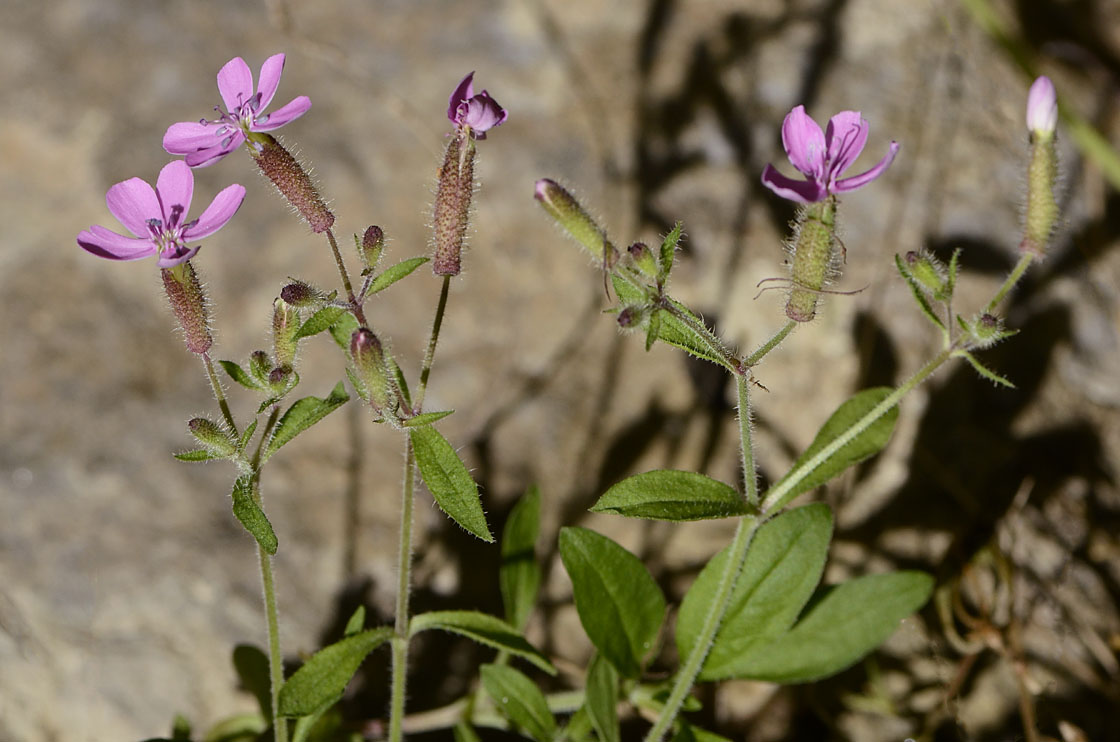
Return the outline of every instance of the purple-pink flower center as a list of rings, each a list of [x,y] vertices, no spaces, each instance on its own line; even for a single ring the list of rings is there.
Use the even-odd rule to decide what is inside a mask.
[[[230,146],[232,138],[239,130],[247,134],[249,133],[254,123],[266,123],[269,117],[267,113],[257,118],[257,114],[261,106],[261,93],[257,92],[246,101],[242,102],[232,111],[227,111],[220,105],[214,106],[214,110],[219,114],[214,120],[202,119],[198,122],[203,125],[217,125],[221,127],[217,132],[218,136],[222,137],[222,147]]]

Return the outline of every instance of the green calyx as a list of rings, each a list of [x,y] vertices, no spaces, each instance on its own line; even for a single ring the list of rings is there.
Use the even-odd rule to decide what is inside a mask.
[[[815,316],[816,307],[823,287],[833,265],[837,243],[835,236],[836,201],[832,196],[823,201],[809,204],[800,212],[797,225],[797,237],[791,269],[792,290],[786,308],[786,315],[796,322],[810,322]]]

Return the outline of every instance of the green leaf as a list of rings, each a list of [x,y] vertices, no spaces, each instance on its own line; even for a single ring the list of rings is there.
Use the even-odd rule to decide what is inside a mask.
[[[243,475],[235,481],[232,492],[233,508],[234,515],[267,553],[272,554],[276,553],[278,542],[271,525],[257,501],[253,497],[252,492],[251,475]]]
[[[235,362],[226,360],[219,360],[218,363],[233,380],[244,387],[256,391],[260,390],[264,388]]]
[[[416,615],[411,620],[409,626],[409,637],[426,630],[441,630],[459,634],[480,644],[498,649],[523,658],[547,673],[555,675],[556,671],[548,659],[529,643],[524,638],[516,629],[497,617],[475,611],[435,611]]]
[[[350,399],[340,381],[326,398],[306,397],[295,401],[279,420],[264,452],[262,461],[266,461],[280,448],[301,432],[310,427]]]
[[[890,407],[867,427],[822,461],[812,463],[813,458],[827,446],[843,436],[859,421],[895,391],[888,387],[876,387],[861,391],[840,405],[819,431],[810,446],[797,460],[789,472],[772,489],[782,488],[783,494],[779,501],[767,505],[771,510],[779,508],[791,499],[826,482],[847,468],[879,452],[888,442],[898,416],[897,405]]]
[[[411,408],[412,404],[410,393],[407,382],[399,366],[393,358],[387,354],[386,360],[399,388],[406,404]]]
[[[1009,388],[1014,389],[1015,385],[1007,379],[984,366],[974,355],[966,351],[960,350],[954,352],[954,356],[964,357],[981,376],[995,383]]]
[[[781,683],[802,683],[830,676],[852,665],[887,639],[901,621],[923,605],[930,595],[934,582],[930,575],[912,570],[861,577],[826,589],[790,631],[770,644],[758,648],[741,659],[741,671],[735,676]]]
[[[724,483],[695,472],[671,470],[656,470],[629,477],[614,485],[589,509],[593,512],[606,512],[625,516],[670,521],[687,521],[718,518],[747,514],[752,509],[735,489]]]
[[[270,672],[268,656],[257,646],[242,644],[235,647],[232,654],[232,662],[242,687],[256,698],[259,708],[266,719],[271,719]]]
[[[617,709],[619,689],[619,676],[613,665],[597,653],[592,661],[587,674],[585,707],[594,728],[601,742],[620,742],[620,730]]]
[[[344,636],[350,636],[358,633],[363,630],[366,616],[366,610],[364,605],[359,605],[349,619],[344,630]]]
[[[455,410],[445,410],[447,411],[428,412],[413,416],[404,420],[402,424],[405,428],[419,427],[431,424],[452,414]]]
[[[520,630],[524,627],[535,603],[541,580],[541,568],[536,558],[535,547],[539,534],[540,494],[537,486],[532,486],[511,510],[503,531],[501,542],[501,564],[499,570],[499,581],[506,619],[510,625]]]
[[[458,721],[453,728],[453,732],[454,742],[481,742],[481,739],[475,729],[466,722]]]
[[[309,715],[318,711],[340,698],[346,686],[362,662],[372,651],[392,637],[392,629],[388,627],[379,627],[347,637],[318,651],[284,683],[279,692],[279,714],[284,717],[296,717]]]
[[[658,281],[663,284],[669,276],[672,269],[676,250],[679,244],[682,235],[683,223],[678,221],[671,232],[666,235],[661,245],[659,253],[659,266]]]
[[[480,668],[481,678],[483,686],[503,715],[513,724],[540,742],[551,742],[557,730],[556,722],[548,707],[545,697],[533,682],[526,676],[515,669],[505,666],[488,663]]]
[[[959,257],[962,251],[962,248],[956,248],[951,257],[948,268],[948,275],[946,285],[946,290],[947,298],[951,300],[955,289],[959,266]]]
[[[662,314],[661,310],[655,309],[649,313],[647,334],[645,341],[645,350],[648,352],[652,347],[654,343],[659,336],[661,325]]]
[[[896,254],[895,259],[896,267],[901,276],[906,282],[912,293],[913,297],[924,315],[942,331],[947,330],[941,319],[937,316],[930,305],[922,288],[913,277],[900,255]]]
[[[258,420],[254,419],[245,429],[239,439],[237,445],[239,451],[244,451],[258,426]]]
[[[675,732],[670,742],[731,742],[729,739],[717,734],[691,724],[685,719],[678,717],[675,725]]]
[[[332,306],[326,306],[313,313],[300,327],[295,336],[296,340],[315,335],[332,327],[348,310],[344,307]]]
[[[367,295],[375,294],[387,288],[394,283],[404,278],[421,265],[428,261],[429,257],[414,257],[400,262],[388,268],[374,278],[370,285]]]
[[[784,634],[793,624],[819,582],[826,560],[832,529],[832,517],[828,506],[818,503],[794,509],[779,515],[759,528],[753,539],[724,616],[700,675],[704,681],[738,676],[743,666],[739,660],[742,656]],[[692,652],[702,625],[711,606],[729,555],[726,547],[707,564],[685,596],[678,615],[676,640],[680,657],[686,657]]]
[[[489,543],[494,541],[487,525],[476,484],[450,444],[435,428],[429,425],[408,430],[421,476],[440,508],[453,520],[470,533]]]
[[[608,538],[588,529],[567,526],[560,531],[559,548],[562,560],[572,582],[575,603],[580,620],[590,640],[624,677],[635,678],[640,674],[644,659],[652,649],[664,617],[666,605],[660,589],[640,560]]]
[[[204,449],[197,449],[173,454],[174,458],[186,462],[199,462],[211,460],[216,460],[222,458],[212,454]]]
[[[359,328],[359,323],[352,313],[346,312],[339,317],[337,321],[330,326],[329,330],[337,345],[344,351],[348,352],[352,333]]]

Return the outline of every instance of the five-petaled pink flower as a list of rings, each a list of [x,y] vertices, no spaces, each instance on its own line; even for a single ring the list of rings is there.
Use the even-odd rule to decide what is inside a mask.
[[[450,96],[447,114],[450,121],[458,127],[468,129],[475,139],[485,139],[488,130],[503,123],[508,118],[508,112],[484,90],[476,95],[473,91],[473,70],[459,84]]]
[[[124,236],[99,225],[95,225],[79,233],[77,240],[79,246],[93,254],[107,259],[127,261],[157,255],[159,268],[168,268],[184,263],[196,254],[201,246],[189,248],[186,243],[206,237],[216,232],[229,221],[239,208],[245,195],[245,188],[235,183],[223,189],[197,219],[188,222],[186,218],[191,204],[194,185],[193,171],[183,161],[177,160],[165,166],[160,173],[155,187],[137,177],[113,185],[106,194],[106,202],[110,211],[135,237]]]
[[[847,192],[863,187],[883,174],[892,162],[899,148],[897,142],[891,141],[887,155],[871,169],[860,175],[838,179],[854,163],[865,147],[869,129],[868,123],[857,111],[842,111],[831,118],[825,132],[805,112],[804,107],[799,105],[786,116],[782,128],[783,145],[791,162],[797,170],[806,176],[808,180],[797,180],[784,176],[771,165],[767,165],[762,175],[762,183],[781,197],[802,203],[820,202],[831,194]]]
[[[251,69],[241,57],[236,57],[224,65],[217,75],[217,84],[226,109],[216,105],[219,116],[214,121],[182,122],[171,125],[164,136],[163,145],[168,152],[175,155],[185,155],[187,164],[193,167],[201,167],[211,165],[240,146],[250,132],[266,132],[274,130],[300,117],[312,106],[308,96],[299,96],[270,114],[262,113],[276,93],[283,70],[286,55],[281,53],[268,58],[261,67],[258,86],[255,94]]]

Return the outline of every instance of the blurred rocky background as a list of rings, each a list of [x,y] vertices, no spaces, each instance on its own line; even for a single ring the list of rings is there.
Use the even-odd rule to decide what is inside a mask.
[[[777,478],[835,406],[860,387],[899,382],[936,349],[940,339],[916,311],[892,255],[925,247],[943,256],[963,247],[959,311],[973,312],[1016,258],[1027,148],[1023,112],[1032,74],[1050,74],[1068,107],[1115,145],[1120,138],[1120,4],[1115,0],[739,0],[558,1],[4,0],[0,12],[0,741],[129,740],[166,734],[176,712],[202,727],[254,704],[238,687],[229,657],[236,643],[265,643],[254,545],[230,515],[228,465],[178,464],[170,454],[191,447],[184,421],[214,407],[199,362],[182,348],[152,261],[118,265],[81,252],[74,236],[92,223],[116,227],[102,200],[109,185],[136,175],[151,181],[169,158],[159,144],[169,123],[205,117],[219,100],[213,75],[237,54],[256,70],[269,54],[288,52],[277,104],[308,93],[314,108],[281,134],[312,165],[345,235],[379,223],[390,237],[389,261],[425,253],[434,175],[444,143],[446,96],[467,71],[510,111],[510,120],[481,144],[476,218],[464,275],[455,280],[427,408],[458,410],[440,426],[476,474],[494,528],[529,484],[541,484],[550,579],[530,636],[562,660],[587,657],[553,543],[559,525],[590,524],[644,556],[668,593],[679,600],[702,562],[730,537],[730,524],[650,525],[589,516],[585,509],[617,478],[654,467],[697,468],[732,483],[738,476],[732,396],[717,371],[617,332],[595,267],[554,229],[532,200],[533,180],[547,175],[571,185],[620,242],[654,240],[680,218],[689,234],[672,290],[742,348],[759,343],[783,323],[781,292],[757,293],[759,280],[784,274],[782,241],[792,210],[758,183],[767,161],[791,173],[780,147],[780,121],[799,102],[820,122],[840,109],[858,108],[871,123],[866,167],[896,138],[903,149],[888,174],[842,203],[847,263],[835,297],[760,367],[756,428],[763,476]],[[839,523],[827,580],[900,566],[932,570],[974,620],[947,633],[932,604],[902,626],[882,652],[828,682],[789,689],[744,682],[701,691],[700,723],[738,740],[1119,739],[1120,598],[1120,196],[1100,157],[1091,156],[1060,126],[1064,220],[1050,255],[1008,303],[1007,320],[1023,333],[983,356],[1019,388],[997,390],[962,364],[945,370],[904,402],[896,435],[884,455],[812,495],[834,506]],[[390,616],[401,458],[399,439],[351,404],[281,452],[262,482],[281,547],[276,560],[285,650],[293,662],[333,638],[359,602],[380,622]],[[240,214],[195,259],[216,304],[217,358],[241,359],[267,343],[271,302],[288,275],[334,286],[330,255],[240,153],[197,173],[196,205],[235,180],[250,190]],[[480,546],[448,523],[423,494],[418,502],[417,609],[472,607],[499,613],[495,547]],[[366,310],[414,379],[439,286],[424,268]],[[485,652],[444,639],[418,648],[411,704],[418,711],[453,701]],[[384,714],[387,653],[374,654],[344,704],[356,723]],[[324,395],[343,374],[337,353],[318,337],[304,354],[302,393]],[[246,416],[256,402],[233,391],[234,409]]]

